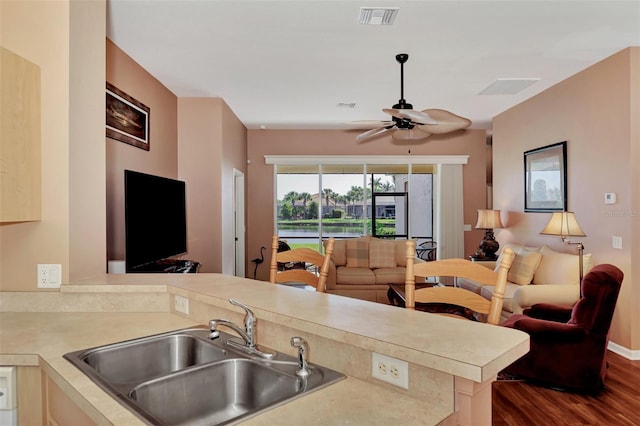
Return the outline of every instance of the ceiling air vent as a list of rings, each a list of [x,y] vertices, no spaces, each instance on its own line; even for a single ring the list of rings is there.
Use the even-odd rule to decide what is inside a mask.
[[[479,93],[481,95],[510,95],[515,94],[521,91],[540,80],[540,78],[497,78],[494,82]]]
[[[361,7],[360,10],[359,20],[359,24],[372,25],[392,25],[399,9],[398,7]]]

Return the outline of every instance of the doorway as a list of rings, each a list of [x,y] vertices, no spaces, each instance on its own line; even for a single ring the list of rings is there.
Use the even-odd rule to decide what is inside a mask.
[[[237,169],[233,169],[234,184],[233,193],[234,242],[234,276],[245,277],[245,190],[244,186],[245,182],[245,177],[243,173]]]

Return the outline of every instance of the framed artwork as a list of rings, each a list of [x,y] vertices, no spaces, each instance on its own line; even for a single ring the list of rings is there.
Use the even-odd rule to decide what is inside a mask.
[[[148,151],[150,150],[149,130],[150,108],[118,89],[114,86],[107,82],[106,85],[106,137],[113,139],[129,144]]]
[[[524,212],[544,212],[567,211],[567,141],[557,143],[524,152],[524,181],[525,189]]]

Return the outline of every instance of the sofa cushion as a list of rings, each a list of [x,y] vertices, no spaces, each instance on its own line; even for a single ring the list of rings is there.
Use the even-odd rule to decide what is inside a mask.
[[[405,267],[406,265],[407,240],[403,240],[399,239],[401,240],[396,240],[394,241],[396,245],[396,265],[398,266]]]
[[[558,252],[545,245],[541,248],[542,259],[534,275],[533,284],[569,284],[578,285],[580,281],[579,276],[579,256],[566,253]],[[583,257],[583,271],[585,275],[591,267],[591,254],[585,254]]]
[[[520,285],[527,285],[531,283],[535,273],[541,261],[542,254],[536,251],[528,252],[524,254],[516,254],[508,273],[507,281]]]
[[[369,268],[369,240],[358,238],[356,239],[350,239],[346,241],[346,265],[350,268]]]
[[[336,266],[343,266],[347,264],[346,257],[346,240],[342,239],[336,239],[334,243],[334,249],[332,254],[331,259]],[[324,244],[326,248],[326,241],[328,240],[323,240],[323,244]]]
[[[375,274],[369,267],[355,267],[341,266],[336,269],[337,282],[341,284],[352,285],[370,285],[375,283]]]
[[[396,243],[393,241],[389,241],[372,239],[369,244],[369,268],[394,268],[396,265]]]
[[[392,268],[379,268],[374,270],[375,278],[375,284],[401,284],[405,282],[406,274],[406,267],[394,267]]]

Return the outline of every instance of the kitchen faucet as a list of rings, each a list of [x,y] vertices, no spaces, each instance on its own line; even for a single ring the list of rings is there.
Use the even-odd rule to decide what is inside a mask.
[[[243,324],[244,329],[229,320],[223,319],[214,319],[209,322],[211,332],[209,338],[213,340],[221,336],[218,327],[223,326],[229,328],[236,332],[243,339],[244,344],[236,342],[235,340],[227,340],[227,344],[243,350],[252,354],[258,355],[264,358],[272,358],[275,354],[262,351],[256,346],[256,326],[257,320],[254,313],[250,308],[234,299],[229,299],[230,303],[243,309],[245,313]]]

